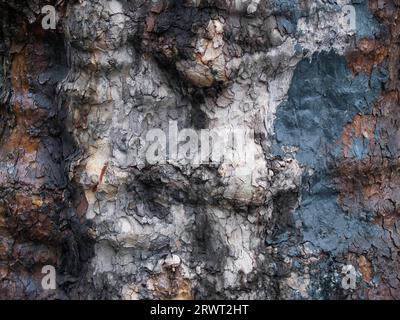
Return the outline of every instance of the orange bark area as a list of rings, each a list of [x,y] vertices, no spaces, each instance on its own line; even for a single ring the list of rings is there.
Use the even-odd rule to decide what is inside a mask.
[[[388,70],[389,78],[383,89],[382,95],[376,103],[372,115],[357,115],[345,129],[339,143],[343,145],[343,154],[338,166],[336,182],[339,189],[339,203],[348,214],[355,214],[361,211],[375,213],[374,222],[382,226],[390,232],[397,232],[396,228],[400,215],[400,163],[399,126],[399,87],[400,45],[398,41],[400,34],[400,2],[396,0],[369,0],[370,9],[381,23],[385,24],[389,29],[387,38],[379,41],[368,39],[361,40],[356,49],[346,55],[349,66],[354,74],[362,72],[370,75],[376,66],[383,66]],[[386,258],[371,250],[367,255],[359,256],[357,263],[365,283],[369,284],[376,275],[380,279],[377,284],[372,287],[367,287],[364,292],[368,299],[398,299],[400,295],[400,289],[390,284],[390,275],[380,274],[374,275],[374,267],[378,270],[386,270],[389,264]],[[368,155],[362,159],[358,159],[350,153],[355,140],[361,138],[368,141]]]
[[[373,276],[373,267],[371,262],[364,256],[360,256],[358,260],[358,265],[363,277],[363,280],[368,283],[372,280]]]
[[[374,134],[376,125],[376,118],[372,115],[356,115],[351,124],[346,126],[342,135],[343,151],[345,158],[350,157],[351,153],[352,146],[355,138],[364,138],[370,140],[370,145],[372,148]]]
[[[348,53],[346,57],[347,57],[348,64],[352,71],[355,75],[359,73],[365,73],[371,76],[374,67],[382,63],[388,56],[388,48],[378,41],[369,39],[364,39],[359,42],[358,46],[358,50]]]
[[[36,178],[36,171],[39,165],[37,155],[42,145],[40,137],[32,136],[28,131],[47,119],[46,112],[35,104],[32,95],[33,82],[37,81],[39,75],[47,69],[51,60],[44,50],[41,26],[28,29],[24,25],[12,46],[11,64],[10,71],[12,96],[10,101],[14,124],[2,138],[0,146],[0,156],[3,166],[0,176],[0,186],[7,190],[7,195],[0,199],[0,296],[4,298],[31,298],[33,293],[28,290],[38,290],[39,298],[45,298],[56,293],[40,291],[42,277],[41,270],[42,266],[48,264],[56,266],[59,262],[60,250],[58,246],[59,231],[54,222],[54,217],[57,203],[63,200],[58,192],[41,191],[45,188],[45,178]],[[12,173],[8,175],[6,167],[12,168]],[[14,184],[19,187],[13,189]]]

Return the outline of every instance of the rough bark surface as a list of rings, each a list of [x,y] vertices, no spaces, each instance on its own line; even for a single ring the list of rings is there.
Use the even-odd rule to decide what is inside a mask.
[[[400,299],[400,174],[399,170],[400,0],[315,1],[301,0],[167,0],[0,1],[0,299],[150,299]],[[219,162],[199,163],[182,153],[157,164],[148,160],[148,133],[157,128],[177,139],[175,130],[191,133],[209,129],[225,133],[247,130],[255,134],[245,136],[246,149],[254,155],[254,163],[237,163],[235,153],[225,155]],[[48,4],[55,6],[58,14],[57,30],[43,30],[41,8]],[[55,265],[57,272],[57,290],[43,290],[41,283],[43,265]],[[342,286],[343,267],[350,265],[356,269],[356,287],[350,291]],[[356,30],[342,22],[344,5],[353,5],[356,15]]]

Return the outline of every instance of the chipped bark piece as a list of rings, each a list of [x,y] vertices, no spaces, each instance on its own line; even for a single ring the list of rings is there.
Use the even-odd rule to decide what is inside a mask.
[[[360,256],[359,260],[358,261],[361,273],[362,273],[364,281],[368,283],[372,280],[373,276],[373,268],[371,262],[364,256]]]

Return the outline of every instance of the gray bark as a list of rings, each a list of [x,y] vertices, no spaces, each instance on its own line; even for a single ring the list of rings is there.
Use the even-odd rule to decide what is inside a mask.
[[[58,13],[57,30],[43,30],[41,8],[49,2],[39,1],[0,1],[1,16],[0,43],[0,298],[61,299],[389,299],[400,298],[399,257],[399,138],[398,134],[399,78],[399,0],[325,1],[133,0],[52,1]],[[174,153],[174,125],[183,138],[213,131],[212,151],[222,153],[222,158],[207,156],[200,161],[190,157],[181,141]],[[57,271],[57,290],[43,290],[41,283],[43,265],[54,265]],[[222,148],[217,142],[242,132],[241,148]],[[165,133],[168,144],[155,155],[152,133]],[[349,269],[354,270],[354,288],[342,284]],[[346,5],[352,5],[356,16],[345,15]],[[202,139],[199,148],[208,155]],[[355,18],[355,29],[347,20]]]

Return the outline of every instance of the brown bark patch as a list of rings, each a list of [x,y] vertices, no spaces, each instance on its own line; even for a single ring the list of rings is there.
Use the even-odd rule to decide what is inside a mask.
[[[372,280],[373,276],[373,269],[372,264],[365,256],[361,255],[358,260],[358,262],[359,268],[363,276],[363,280],[368,283]]]
[[[348,53],[347,53],[346,57],[349,65],[354,75],[361,73],[365,73],[370,75],[375,67],[383,62],[388,56],[388,48],[379,41],[370,39],[364,39],[359,42],[358,46],[358,50],[354,50]]]

